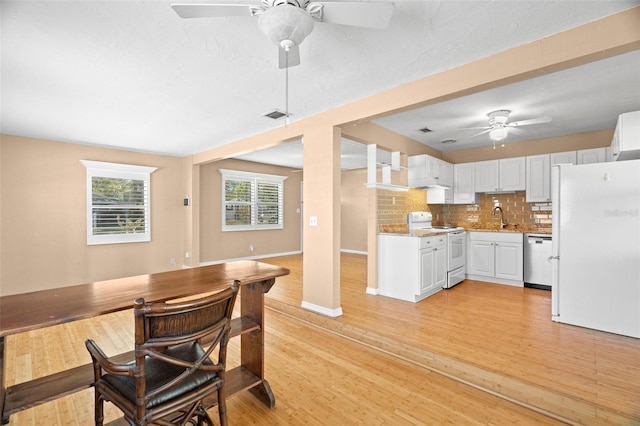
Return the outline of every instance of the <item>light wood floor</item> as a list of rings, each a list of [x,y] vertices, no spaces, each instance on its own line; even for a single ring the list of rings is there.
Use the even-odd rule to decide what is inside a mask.
[[[296,274],[282,278],[267,296],[267,306],[287,312],[421,365],[468,382],[474,385],[576,424],[640,424],[640,339],[636,339],[558,323],[551,321],[551,293],[547,291],[507,286],[469,280],[415,304],[385,297],[366,294],[366,256],[342,254],[341,303],[344,315],[333,320],[294,308],[300,305],[302,294],[301,284],[302,256],[291,256],[264,260],[295,270]]]
[[[342,317],[331,319],[300,309],[302,290],[302,256],[290,256],[265,260],[291,269],[291,275],[279,279],[266,298],[265,371],[277,399],[277,407],[270,411],[246,392],[232,397],[227,403],[231,425],[363,424],[370,425],[436,424],[556,424],[555,416],[577,424],[640,424],[640,340],[550,322],[550,296],[548,292],[468,281],[416,304],[366,294],[366,256],[346,254],[342,255]],[[131,310],[10,337],[7,342],[7,385],[89,362],[83,342],[86,337],[93,337],[109,355],[131,350],[133,343],[133,322]],[[12,415],[10,425],[92,425],[93,398],[91,389]],[[229,353],[230,365],[238,356],[238,339],[232,341]],[[107,403],[107,420],[118,418],[118,411]],[[550,417],[522,406],[534,406],[535,410],[552,412]],[[520,406],[506,399],[520,400]]]

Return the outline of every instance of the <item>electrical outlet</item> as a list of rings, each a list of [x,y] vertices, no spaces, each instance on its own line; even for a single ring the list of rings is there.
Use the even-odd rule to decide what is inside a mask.
[[[252,244],[251,243],[249,248],[251,253],[252,252],[254,251],[254,245]]]
[[[170,261],[171,265],[175,265],[176,263],[176,259],[172,257],[171,256]]]
[[[309,226],[313,227],[317,227],[318,225],[318,218],[315,216],[311,216],[309,219]]]

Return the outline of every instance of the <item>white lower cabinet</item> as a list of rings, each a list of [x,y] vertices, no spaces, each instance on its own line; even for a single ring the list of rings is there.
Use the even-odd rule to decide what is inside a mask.
[[[470,231],[468,235],[467,279],[486,281],[517,286],[523,286],[523,234],[511,232],[476,232]]]
[[[440,289],[444,286],[446,278],[446,247],[443,242],[439,242],[433,239],[435,246],[420,250],[421,285],[420,294],[431,292],[435,289]],[[428,237],[432,239],[437,237]],[[444,239],[442,236],[440,239]]]
[[[420,237],[397,234],[379,234],[378,239],[378,289],[380,295],[386,296],[413,302],[419,301],[441,290],[446,280],[446,235],[440,235],[425,237]]]

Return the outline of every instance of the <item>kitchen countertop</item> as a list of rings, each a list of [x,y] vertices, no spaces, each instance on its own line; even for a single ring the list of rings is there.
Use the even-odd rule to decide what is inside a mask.
[[[505,228],[501,228],[497,225],[485,224],[481,224],[475,225],[468,226],[463,226],[467,231],[488,232],[505,232],[526,233],[547,234],[551,234],[552,231],[550,227],[537,227],[517,225],[509,225]]]
[[[418,237],[425,237],[441,235],[445,235],[448,231],[442,230],[427,231],[425,230],[418,230],[410,232],[406,230],[403,231],[379,232],[379,235],[393,235],[397,236]]]
[[[505,228],[500,228],[498,224],[465,224],[459,225],[467,231],[486,232],[499,232],[522,233],[551,234],[551,227],[538,227],[518,225],[509,225]],[[448,233],[444,230],[422,231],[417,231],[409,232],[407,228],[406,224],[397,224],[393,225],[379,225],[379,234],[408,236],[417,237],[441,235]]]

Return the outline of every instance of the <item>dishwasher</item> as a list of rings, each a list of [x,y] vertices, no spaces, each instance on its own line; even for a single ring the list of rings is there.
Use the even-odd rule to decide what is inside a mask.
[[[538,289],[551,290],[552,270],[552,265],[548,258],[552,255],[552,237],[548,234],[531,234],[524,234],[524,283],[525,287],[538,288]]]

